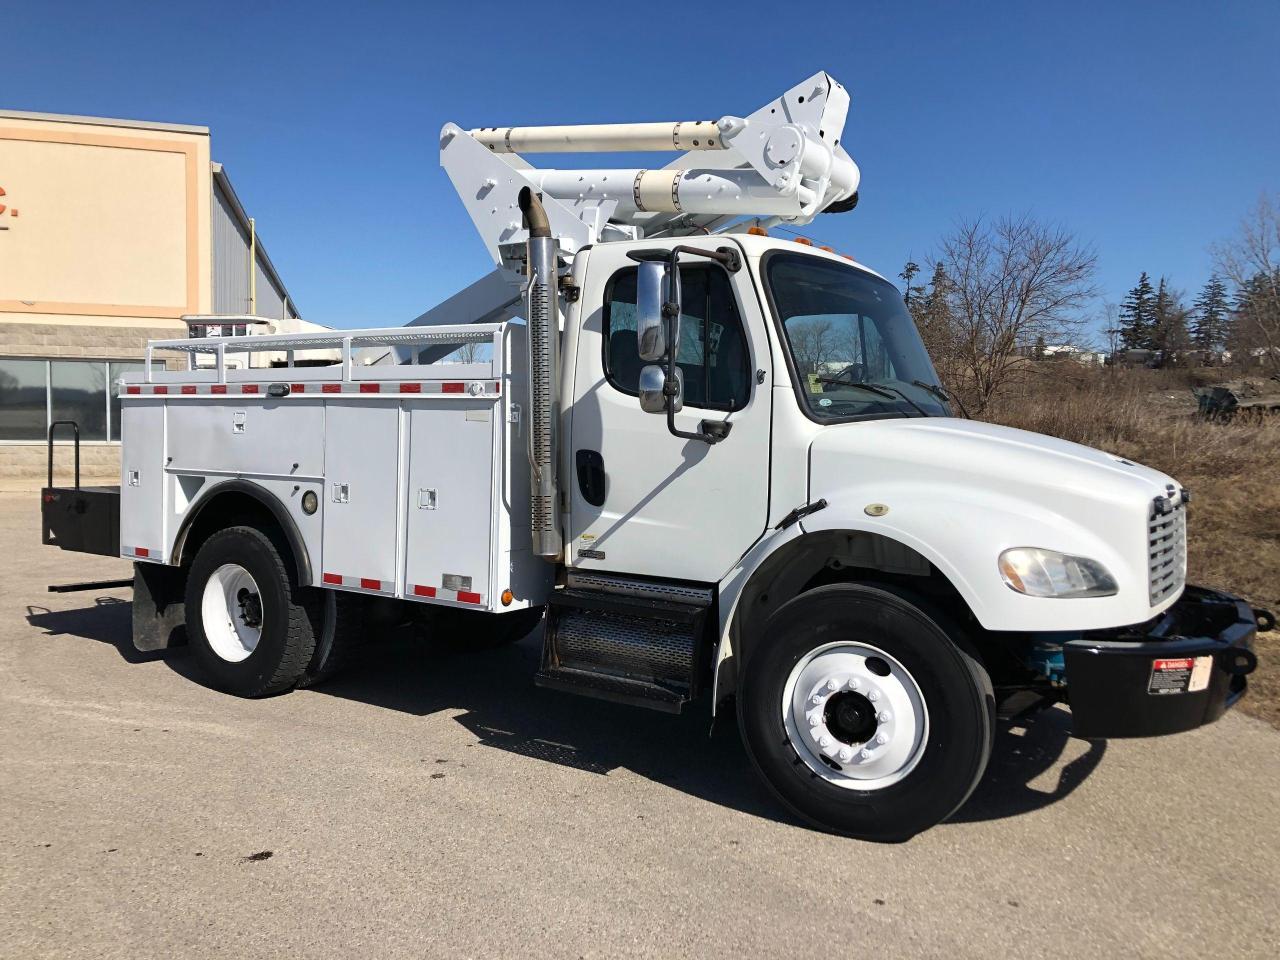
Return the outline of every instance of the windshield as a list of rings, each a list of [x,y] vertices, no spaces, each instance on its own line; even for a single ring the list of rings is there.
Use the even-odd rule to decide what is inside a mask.
[[[784,332],[798,384],[796,389],[809,415],[821,422],[911,416],[949,416],[947,405],[931,388],[938,389],[938,378],[900,294],[891,284],[860,270],[810,255],[778,253],[766,259],[766,282],[777,319]]]

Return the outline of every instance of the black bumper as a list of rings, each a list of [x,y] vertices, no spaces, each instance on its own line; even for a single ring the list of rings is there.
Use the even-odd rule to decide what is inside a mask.
[[[1253,646],[1261,615],[1265,629],[1275,624],[1272,615],[1255,611],[1236,597],[1188,585],[1180,599],[1160,617],[1139,627],[1093,632],[1064,644],[1065,673],[1074,735],[1083,738],[1147,737],[1181,732],[1215,721],[1245,693],[1248,675],[1256,665]]]

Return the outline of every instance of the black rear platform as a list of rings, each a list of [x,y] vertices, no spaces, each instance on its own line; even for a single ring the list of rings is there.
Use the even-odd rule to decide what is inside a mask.
[[[120,555],[119,526],[120,504],[120,486],[80,487],[79,426],[73,421],[62,420],[51,423],[48,434],[47,485],[41,490],[42,544],[57,546],[65,550],[116,557]],[[73,487],[55,487],[53,483],[53,434],[58,425],[70,425],[74,434],[75,469]]]

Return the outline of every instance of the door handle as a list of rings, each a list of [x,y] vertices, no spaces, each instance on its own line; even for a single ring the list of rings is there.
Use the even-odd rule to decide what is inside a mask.
[[[575,456],[577,475],[580,490],[584,500],[592,506],[603,506],[606,494],[606,475],[602,456],[598,451],[583,449],[576,452]]]

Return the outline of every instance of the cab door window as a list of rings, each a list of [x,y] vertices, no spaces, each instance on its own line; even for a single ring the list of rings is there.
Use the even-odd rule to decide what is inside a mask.
[[[738,306],[727,275],[719,268],[689,265],[680,268],[682,308],[679,345],[675,359],[684,377],[684,405],[730,411],[745,407],[751,390],[750,359]],[[637,268],[627,268],[614,275],[606,289],[603,326],[605,374],[611,385],[627,394],[638,395],[639,370],[646,364],[638,355],[635,317]]]

